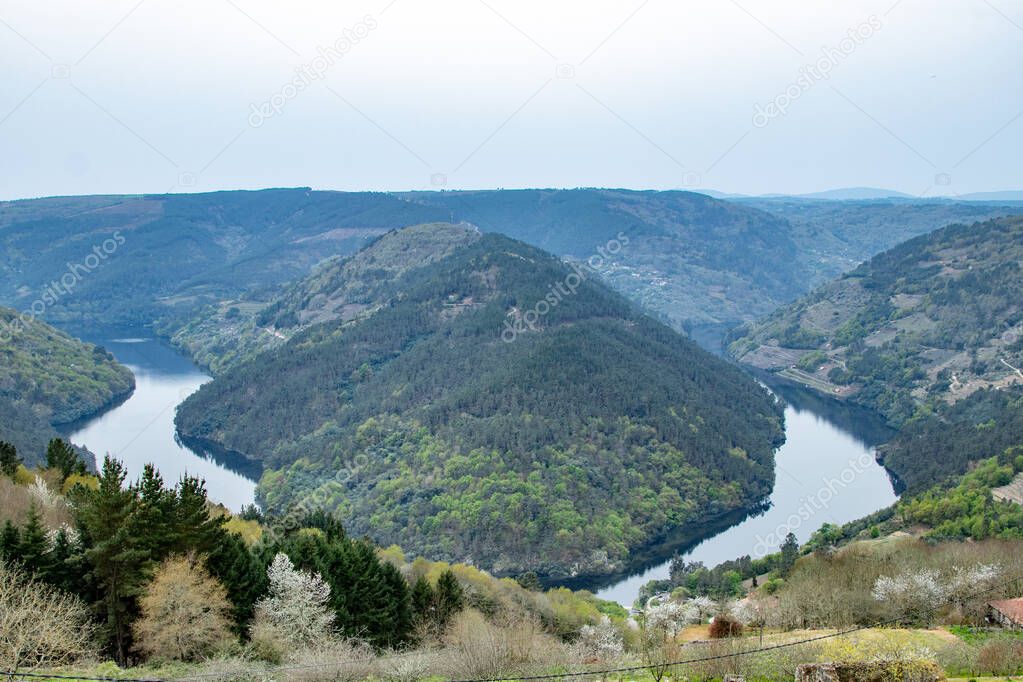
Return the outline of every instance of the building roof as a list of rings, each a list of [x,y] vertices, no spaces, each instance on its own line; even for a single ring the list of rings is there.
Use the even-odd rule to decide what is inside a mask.
[[[991,602],[990,606],[998,611],[1005,616],[1018,624],[1023,625],[1023,598],[1017,598],[1015,599],[1003,600]]]

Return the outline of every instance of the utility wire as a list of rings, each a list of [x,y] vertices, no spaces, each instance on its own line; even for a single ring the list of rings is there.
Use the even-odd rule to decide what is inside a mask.
[[[579,677],[591,675],[604,675],[678,666],[754,655],[786,648],[791,648],[898,623],[904,621],[908,615],[920,615],[934,613],[948,602],[937,606],[927,607],[889,619],[800,640],[772,645],[748,650],[662,663],[542,675],[454,680],[450,682],[532,682]],[[211,673],[179,678],[144,678],[98,677],[11,671],[0,673],[9,680],[17,678],[75,680],[83,682],[180,682],[218,676],[222,673]],[[1015,583],[1023,581],[1023,576],[1017,576],[999,584],[963,597],[962,601],[973,600],[991,593],[1003,590]],[[346,665],[354,661],[276,667],[266,672],[271,673]],[[374,659],[374,662],[398,659],[424,653],[420,651],[411,651],[380,659]]]

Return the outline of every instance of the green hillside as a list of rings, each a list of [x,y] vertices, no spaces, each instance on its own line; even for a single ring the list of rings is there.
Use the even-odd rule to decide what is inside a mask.
[[[262,307],[288,283],[305,276],[323,260],[348,255],[389,230],[436,221],[470,222],[485,232],[498,232],[570,259],[600,261],[599,274],[608,283],[678,329],[691,330],[703,343],[716,348],[722,332],[741,322],[756,319],[900,241],[956,221],[972,221],[1007,214],[1007,206],[949,201],[814,201],[802,199],[747,199],[726,201],[691,192],[590,189],[550,190],[504,190],[396,193],[314,191],[300,188],[166,195],[61,197],[0,203],[0,304],[24,309],[53,281],[75,270],[72,295],[62,295],[47,311],[47,320],[62,325],[102,324],[121,328],[154,327],[167,336],[208,319]],[[207,359],[215,356],[205,337],[208,328],[179,340]],[[629,245],[613,258],[599,256],[608,241],[621,234],[628,236]],[[97,247],[102,258],[81,269]],[[238,320],[227,317],[224,326],[235,327]]]
[[[45,324],[7,308],[0,308],[0,439],[14,444],[23,460],[30,465],[40,463],[49,439],[56,436],[55,426],[72,422],[95,413],[120,398],[129,394],[134,387],[134,378],[127,368],[117,363],[106,350],[77,340]]]
[[[971,430],[1010,412],[999,404],[1023,384],[1023,279],[1023,218],[1011,217],[970,225],[954,225],[909,241],[877,256],[844,276],[740,332],[729,351],[742,362],[775,373],[835,396],[857,402],[881,413],[892,424],[918,436],[928,429],[949,429],[949,420],[968,422]],[[920,482],[933,481],[945,474],[961,472],[972,458],[971,438],[964,437],[955,457],[932,453],[929,458],[944,463],[921,476]],[[904,436],[893,445],[886,460],[898,473],[912,476],[922,457],[901,455],[921,438]],[[1013,442],[997,443],[1004,448]]]
[[[481,234],[469,226],[427,226],[387,235],[357,256],[332,264],[290,289],[265,311],[261,321],[287,331],[288,341],[222,373],[182,405],[176,421],[183,436],[203,439],[263,461],[266,470],[258,493],[270,512],[283,512],[300,501],[338,511],[351,531],[431,557],[466,560],[502,573],[595,574],[622,568],[631,551],[673,527],[696,523],[761,500],[773,484],[773,450],[781,440],[781,410],[764,391],[743,374],[637,310],[621,296],[542,251],[496,234]]]

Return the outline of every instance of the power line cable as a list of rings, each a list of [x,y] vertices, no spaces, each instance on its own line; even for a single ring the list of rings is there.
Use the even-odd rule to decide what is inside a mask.
[[[909,615],[920,615],[933,613],[953,600],[936,606],[923,608],[892,618],[800,640],[772,645],[749,650],[669,662],[613,668],[540,675],[454,680],[450,682],[531,682],[579,677],[591,675],[604,675],[678,666],[754,655],[786,648],[791,648],[903,622]],[[219,676],[223,673],[203,674],[179,678],[142,678],[102,677],[10,671],[0,673],[9,680],[17,678],[71,680],[83,682],[181,682]],[[1023,581],[1023,576],[1016,576],[999,584],[963,597],[959,601],[969,601],[1006,588],[1015,583]],[[270,674],[292,670],[303,670],[345,665],[345,661],[328,663],[277,667],[266,671]],[[374,659],[374,662],[399,659],[422,654],[422,651],[412,651],[380,659]]]

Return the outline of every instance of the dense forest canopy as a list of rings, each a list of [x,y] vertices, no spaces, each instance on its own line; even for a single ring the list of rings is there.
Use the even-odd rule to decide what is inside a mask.
[[[777,371],[784,376],[826,392],[850,399],[881,413],[895,427],[905,427],[885,461],[912,485],[930,483],[964,471],[968,461],[975,461],[979,444],[994,445],[978,428],[994,418],[1003,449],[1020,437],[1007,402],[1012,400],[1008,391],[1023,386],[1023,247],[1023,217],[1009,217],[971,225],[953,225],[913,239],[879,255],[844,276],[738,333],[729,350],[744,363]],[[944,454],[921,452],[923,444],[939,447]]]
[[[979,220],[1013,211],[1004,205],[942,201],[825,202],[795,199],[726,201],[691,192],[588,189],[387,193],[315,191],[299,188],[165,195],[60,197],[0,203],[0,303],[24,310],[55,279],[77,271],[72,294],[60,296],[46,312],[47,320],[68,327],[103,325],[116,328],[154,327],[169,336],[191,325],[180,341],[189,348],[208,345],[199,360],[208,361],[216,354],[198,323],[215,315],[222,325],[232,326],[234,311],[265,304],[287,283],[305,276],[324,259],[351,254],[387,230],[436,221],[468,221],[486,232],[498,232],[565,257],[586,261],[610,238],[621,232],[630,237],[630,246],[599,271],[605,281],[678,329],[715,329],[707,343],[715,345],[722,330],[765,314],[879,251],[905,239],[958,220]],[[102,257],[83,269],[96,247]]]
[[[13,310],[0,307],[0,440],[13,444],[25,462],[31,465],[41,463],[48,441],[57,436],[54,426],[70,423],[96,413],[116,400],[125,396],[134,388],[134,377],[129,369],[119,364],[105,349],[79,341],[29,315],[20,314]]]
[[[182,405],[176,422],[184,435],[208,440],[263,461],[268,469],[260,485],[260,497],[271,511],[282,512],[305,498],[340,512],[351,531],[428,556],[467,559],[503,572],[534,571],[551,574],[609,571],[621,565],[630,551],[669,529],[760,501],[773,484],[773,450],[781,440],[781,408],[751,379],[640,312],[619,295],[552,256],[520,242],[465,226],[447,230],[465,242],[453,250],[449,239],[437,243],[450,254],[407,270],[393,266],[408,253],[392,246],[415,237],[416,230],[381,240],[356,259],[365,263],[379,247],[379,265],[399,274],[367,288],[345,279],[346,262],[313,276],[337,292],[336,307],[360,304],[363,312],[302,328],[288,342],[224,372]],[[271,307],[277,325],[301,318],[312,301],[310,283],[299,283]]]

